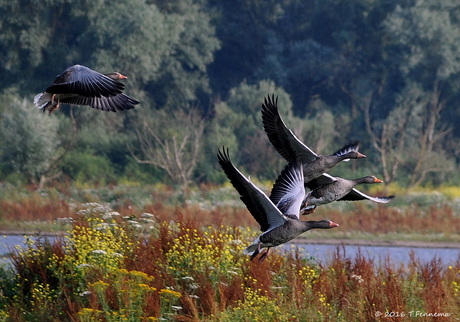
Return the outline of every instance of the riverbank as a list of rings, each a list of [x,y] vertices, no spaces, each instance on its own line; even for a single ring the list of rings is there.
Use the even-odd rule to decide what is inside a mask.
[[[350,239],[317,239],[301,238],[297,238],[290,243],[299,244],[314,244],[337,245],[369,246],[409,247],[424,248],[445,248],[460,249],[460,243],[456,242],[444,242],[438,241],[430,242],[424,241],[402,240],[372,240]]]
[[[460,242],[456,241],[455,239],[450,241],[432,240],[414,240],[415,235],[412,236],[402,233],[399,240],[397,234],[391,234],[386,240],[384,236],[372,236],[372,238],[350,238],[337,236],[334,238],[324,238],[316,236],[313,238],[309,238],[306,233],[305,236],[302,236],[291,241],[292,244],[312,244],[335,245],[371,246],[376,246],[424,248],[443,248],[460,249]],[[0,230],[0,236],[19,235],[27,236],[56,237],[68,235],[65,231],[53,231],[49,232],[39,231],[11,230]],[[433,236],[424,236],[428,239],[433,239]]]

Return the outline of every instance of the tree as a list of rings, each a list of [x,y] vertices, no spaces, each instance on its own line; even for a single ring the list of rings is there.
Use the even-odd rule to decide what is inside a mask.
[[[139,122],[136,131],[138,148],[137,149],[132,145],[127,146],[138,163],[152,165],[160,168],[164,170],[170,178],[175,186],[180,188],[183,194],[186,195],[187,189],[195,170],[201,149],[201,145],[204,127],[204,119],[200,116],[199,111],[195,108],[191,108],[187,111],[177,109],[168,112],[165,110],[158,111],[154,117],[150,117],[149,114],[141,116],[143,122]]]
[[[386,119],[372,122],[369,115],[370,105],[362,105],[367,130],[374,148],[379,152],[379,159],[386,184],[392,182],[397,178],[405,177],[404,181],[411,186],[421,184],[427,177],[429,173],[453,171],[452,163],[446,158],[446,154],[440,146],[436,147],[450,131],[446,129],[435,133],[434,128],[436,121],[443,106],[441,102],[432,102],[429,96],[416,84],[412,83],[398,96],[395,108],[391,111]]]
[[[393,13],[389,15],[384,24],[395,45],[400,49],[402,56],[400,63],[400,70],[409,85],[416,84],[424,92],[420,95],[425,102],[419,112],[420,125],[417,140],[419,150],[410,180],[410,185],[417,185],[423,183],[430,172],[443,172],[452,170],[450,166],[435,165],[429,161],[435,155],[446,155],[441,143],[451,130],[447,127],[439,123],[442,111],[446,108],[443,94],[449,91],[451,86],[458,86],[460,79],[458,75],[460,71],[460,28],[458,24],[458,14],[460,10],[460,5],[455,1],[447,0],[436,2],[424,0],[418,0],[405,6],[397,6]]]
[[[278,96],[278,103],[280,111],[289,119],[292,115],[292,105],[289,95],[281,88],[275,85],[273,81],[267,80],[263,80],[255,84],[249,84],[245,81],[235,88],[230,91],[228,99],[224,102],[219,102],[215,104],[215,117],[211,126],[210,135],[206,136],[213,142],[208,142],[212,148],[214,156],[217,151],[223,145],[235,151],[232,155],[235,161],[249,168],[252,175],[272,180],[278,176],[284,161],[277,153],[271,145],[263,129],[261,115],[261,106],[265,96],[274,94]]]
[[[80,39],[83,45],[93,49],[87,58],[102,70],[108,70],[114,66],[127,72],[130,84],[141,90],[147,91],[154,106],[160,108],[167,106],[180,106],[202,98],[203,93],[210,94],[207,72],[207,66],[214,60],[214,53],[220,45],[211,22],[211,16],[202,1],[183,0],[172,3],[164,1],[152,1],[148,2],[139,0],[118,2],[100,0],[90,4],[87,17],[89,24]],[[107,13],[101,16],[100,12]]]
[[[212,80],[211,84],[214,94],[221,98],[225,99],[231,88],[238,86],[243,80],[251,77],[254,69],[260,61],[262,57],[264,22],[262,10],[270,9],[274,7],[267,1],[263,3],[251,0],[221,1],[209,0],[210,5],[216,12],[214,19],[216,30],[216,34],[222,43],[220,50],[216,54],[215,60],[209,66],[209,75]]]
[[[7,101],[9,101],[1,116],[0,125],[0,137],[2,141],[0,148],[0,160],[3,173],[20,173],[26,176],[29,182],[42,188],[47,180],[55,178],[60,175],[60,171],[57,165],[63,154],[63,150],[60,148],[61,140],[58,134],[58,128],[59,126],[57,118],[48,116],[36,110],[31,110],[32,103],[26,99],[18,99],[13,93]],[[3,94],[3,98],[7,97],[12,94]]]
[[[214,60],[215,52],[222,46],[216,35],[215,27],[212,22],[213,14],[207,5],[207,1],[193,0],[182,0],[180,1],[157,1],[159,7],[167,16],[169,22],[176,30],[175,37],[167,55],[162,63],[162,67],[158,72],[158,81],[153,84],[151,88],[153,98],[158,106],[185,106],[191,102],[199,102],[199,106],[207,107],[209,103],[209,96],[211,96],[211,89],[209,83],[208,70],[209,66]]]

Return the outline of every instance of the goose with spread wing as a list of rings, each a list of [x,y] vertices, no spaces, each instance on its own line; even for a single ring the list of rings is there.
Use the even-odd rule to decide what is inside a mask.
[[[124,84],[118,81],[127,77],[117,72],[106,74],[102,74],[87,67],[80,65],[73,65],[60,74],[56,78],[45,90],[34,97],[34,104],[44,112],[48,110],[50,114],[59,107],[61,103],[76,105],[86,105],[99,110],[117,112],[132,109],[139,102],[133,98],[123,93]]]
[[[264,129],[270,141],[279,154],[289,162],[300,161],[303,165],[304,179],[306,183],[318,177],[329,170],[342,161],[347,161],[351,159],[356,159],[365,158],[366,156],[358,151],[359,147],[359,141],[345,146],[331,155],[320,155],[316,153],[296,137],[294,133],[288,128],[279,114],[278,105],[278,97],[268,95],[264,100],[262,107],[262,118]]]
[[[268,255],[271,248],[285,243],[295,238],[304,232],[315,228],[328,229],[340,226],[330,220],[310,221],[303,221],[299,219],[299,215],[300,207],[305,195],[302,164],[297,162],[289,163],[276,180],[271,193],[275,195],[278,201],[276,206],[267,195],[240,172],[233,164],[230,159],[228,151],[224,149],[221,151],[219,150],[217,155],[218,161],[223,170],[239,194],[241,199],[255,220],[259,223],[262,234],[249,246],[245,249],[245,253],[251,255],[251,261],[259,254],[262,248],[268,248],[265,252],[260,255],[259,262],[263,261]],[[279,207],[284,208],[284,213],[280,211]]]
[[[335,201],[349,201],[368,200],[379,203],[387,203],[394,199],[395,195],[376,197],[370,196],[356,189],[355,186],[359,184],[367,184],[380,183],[384,182],[374,176],[370,176],[354,179],[347,179],[339,177],[335,177],[328,174],[324,174],[319,177],[305,184],[310,190],[306,195],[302,204],[301,214],[305,215],[314,212],[317,206],[326,204]],[[276,199],[272,201],[276,202]]]

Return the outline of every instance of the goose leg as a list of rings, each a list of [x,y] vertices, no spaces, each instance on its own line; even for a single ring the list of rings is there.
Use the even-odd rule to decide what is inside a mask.
[[[49,102],[42,108],[42,112],[45,113],[48,108],[52,103],[51,101]]]
[[[251,254],[250,261],[251,261],[259,254],[261,249],[261,244],[263,243],[259,243],[258,246],[257,251],[256,249],[252,255]]]
[[[300,215],[308,215],[314,212],[315,212],[317,206],[315,205],[313,206],[311,207],[313,208],[307,209],[306,208],[306,207],[302,209],[301,209],[300,213],[302,214]]]
[[[49,115],[50,114],[54,111],[60,107],[60,102],[58,99],[57,104],[56,102],[55,104],[53,100],[53,104],[51,107],[49,111]],[[54,98],[54,95],[53,96]]]
[[[270,247],[268,248],[267,249],[264,253],[263,252],[259,258],[259,263],[260,263],[266,259],[270,252]]]

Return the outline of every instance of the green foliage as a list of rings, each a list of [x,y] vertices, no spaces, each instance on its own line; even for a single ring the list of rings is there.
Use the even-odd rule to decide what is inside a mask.
[[[99,155],[95,154],[90,151],[71,151],[65,155],[61,165],[64,173],[74,179],[78,184],[103,184],[108,183],[116,179],[116,172],[113,165],[107,157],[103,155]]]
[[[216,105],[216,115],[211,133],[213,134],[210,146],[214,148],[210,150],[213,154],[217,153],[217,149],[226,146],[232,151],[232,160],[237,163],[241,162],[251,169],[251,175],[259,175],[263,177],[272,179],[277,175],[276,173],[281,166],[283,161],[274,151],[264,133],[262,123],[260,111],[263,100],[268,95],[274,94],[278,96],[278,102],[280,111],[288,120],[292,113],[291,109],[292,105],[289,96],[283,89],[276,86],[273,81],[264,80],[254,85],[244,82],[230,92],[230,96],[226,101]]]
[[[214,161],[217,148],[225,145],[235,152],[235,160],[252,173],[264,179],[274,179],[284,164],[263,135],[260,119],[260,105],[267,94],[277,93],[283,120],[316,151],[329,153],[348,142],[358,139],[369,160],[358,171],[383,173],[386,181],[396,180],[407,186],[424,184],[437,185],[447,181],[455,184],[460,152],[457,102],[460,85],[459,34],[459,4],[455,1],[363,1],[326,0],[313,4],[303,1],[275,1],[239,0],[231,2],[194,0],[166,1],[65,1],[47,0],[39,5],[36,0],[0,1],[0,54],[2,58],[0,88],[16,88],[14,96],[30,97],[47,87],[53,77],[72,64],[79,63],[103,72],[119,71],[127,75],[126,92],[141,101],[134,111],[113,115],[86,108],[64,106],[47,120],[35,119],[36,127],[43,134],[18,142],[18,138],[26,135],[18,128],[16,140],[11,125],[11,106],[29,105],[28,114],[38,114],[29,101],[6,99],[7,91],[0,104],[1,122],[10,122],[10,127],[0,132],[0,140],[15,145],[12,150],[2,148],[0,176],[16,181],[38,181],[42,174],[48,179],[56,178],[61,170],[72,180],[97,181],[93,171],[62,163],[59,155],[68,150],[95,153],[104,181],[112,181],[134,170],[129,160],[128,145],[136,146],[136,133],[139,129],[139,118],[156,119],[158,110],[170,111],[194,107],[206,118],[205,135],[200,142],[199,159],[189,179],[194,182],[222,182],[224,177]],[[405,134],[399,128],[405,99],[415,103]],[[35,141],[45,137],[59,137],[56,141],[34,151]],[[419,137],[433,137],[433,148],[425,148]],[[154,169],[153,181],[165,179],[163,170]],[[37,159],[52,161],[48,170]],[[84,156],[83,168],[88,168],[89,157]],[[433,131],[428,126],[434,118],[436,122]],[[163,131],[161,140],[167,139],[168,131]],[[399,145],[398,134],[405,136]]]
[[[131,156],[127,157],[128,161],[123,170],[122,178],[118,178],[119,183],[123,184],[127,183],[128,184],[152,184],[165,182],[167,179],[165,173],[159,168],[146,165],[140,164]]]
[[[1,95],[7,102],[0,117],[0,136],[3,142],[0,148],[0,162],[3,175],[20,172],[24,174],[30,182],[35,183],[40,180],[40,176],[46,173],[49,169],[51,159],[57,155],[60,143],[60,139],[57,132],[58,128],[58,120],[55,118],[51,118],[35,110],[31,110],[32,103],[25,99],[20,99],[15,97],[15,92]]]
[[[115,66],[121,71],[126,71],[129,78],[129,82],[138,86],[158,79],[158,73],[164,60],[170,53],[172,45],[177,39],[179,25],[173,23],[172,19],[163,13],[154,5],[144,1],[114,2],[101,0],[101,1],[88,2],[91,8],[85,15],[89,24],[81,38],[83,45],[94,48],[90,58],[100,70],[109,70]],[[101,12],[106,13],[101,16]]]
[[[401,64],[401,71],[413,75],[421,81],[427,81],[426,85],[430,85],[435,79],[448,80],[452,74],[457,74],[460,69],[460,60],[458,56],[460,38],[460,30],[456,16],[460,7],[456,1],[446,1],[434,2],[433,1],[418,1],[412,6],[397,6],[394,11],[388,15],[384,25],[390,33],[394,40],[402,46],[405,64]]]

